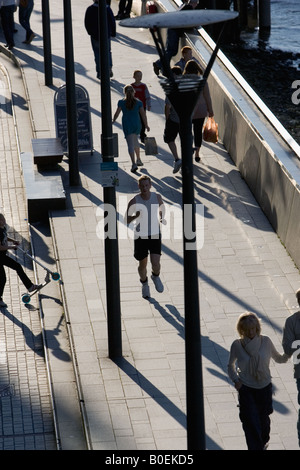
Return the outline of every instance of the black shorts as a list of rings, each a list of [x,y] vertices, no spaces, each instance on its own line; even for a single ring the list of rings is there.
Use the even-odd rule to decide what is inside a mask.
[[[179,132],[179,123],[177,123],[167,118],[164,133],[164,142],[167,143],[175,141],[176,138]]]
[[[152,254],[156,254],[161,255],[161,235],[159,235],[158,238],[150,238],[152,237],[144,238],[138,238],[134,240],[134,256],[136,260],[140,261],[147,257],[149,253]]]

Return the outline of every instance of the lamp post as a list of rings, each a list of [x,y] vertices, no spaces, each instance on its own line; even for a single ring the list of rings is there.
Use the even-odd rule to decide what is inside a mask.
[[[116,237],[112,238],[105,236],[105,264],[106,276],[107,310],[108,344],[108,353],[110,358],[117,358],[122,356],[121,323],[120,292],[119,268],[118,237],[116,225],[115,230]],[[103,162],[111,162],[114,160],[111,103],[110,82],[109,48],[108,35],[107,12],[106,1],[102,0],[98,2],[99,40],[101,45],[100,52],[101,99],[102,125],[102,154]],[[115,187],[103,187],[104,199],[104,204],[112,206],[116,209],[116,196]]]
[[[67,119],[68,141],[69,174],[69,180],[70,186],[78,186],[80,182],[79,172],[78,151],[77,119],[77,110],[75,85],[74,62],[73,44],[72,25],[71,4],[70,0],[64,0],[64,31],[65,39],[66,85],[67,107]]]
[[[180,132],[182,159],[182,192],[183,214],[184,290],[185,322],[185,340],[187,427],[187,446],[189,450],[205,450],[205,427],[204,412],[202,366],[199,296],[195,224],[195,211],[192,148],[192,113],[199,96],[205,84],[219,48],[219,44],[217,44],[203,77],[180,77],[175,79],[171,73],[169,64],[166,59],[165,50],[159,29],[163,27],[172,28],[186,28],[228,21],[239,15],[235,12],[216,10],[194,10],[192,11],[179,11],[168,13],[159,13],[147,15],[137,18],[122,20],[119,25],[130,27],[138,27],[150,28],[151,33],[161,60],[165,78],[160,79],[160,83],[179,117],[180,123]],[[192,208],[189,224],[191,224],[195,235],[194,240],[187,240],[185,227],[186,221],[186,209]]]
[[[44,64],[45,86],[52,86],[53,82],[52,68],[51,49],[51,44],[50,23],[49,0],[42,0],[42,14],[43,36],[43,42],[44,60]]]

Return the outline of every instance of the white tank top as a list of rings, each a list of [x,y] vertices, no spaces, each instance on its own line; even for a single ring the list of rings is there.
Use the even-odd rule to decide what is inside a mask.
[[[154,238],[158,236],[160,232],[159,215],[159,205],[157,193],[151,192],[149,200],[145,200],[138,194],[135,198],[134,212],[140,211],[140,216],[134,221],[136,222],[135,229],[135,238],[141,237],[142,238],[147,238],[150,236]]]

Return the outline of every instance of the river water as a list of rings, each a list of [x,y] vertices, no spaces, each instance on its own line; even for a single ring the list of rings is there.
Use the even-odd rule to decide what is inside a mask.
[[[269,37],[263,39],[266,47],[300,54],[300,0],[271,0],[271,28]],[[256,29],[242,33],[241,38],[247,42],[249,46],[256,47],[261,40],[260,34],[257,29]]]

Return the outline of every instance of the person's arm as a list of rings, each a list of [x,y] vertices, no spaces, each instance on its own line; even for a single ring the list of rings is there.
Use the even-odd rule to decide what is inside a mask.
[[[125,223],[128,225],[140,216],[140,211],[135,211],[135,202],[136,204],[135,198],[134,198],[129,201],[129,202],[125,216]]]
[[[116,121],[121,111],[121,107],[117,107],[117,109],[114,115],[113,119],[113,123]]]
[[[151,97],[147,86],[145,86],[145,91],[146,107],[149,112],[151,109]]]
[[[161,223],[166,224],[165,215],[165,206],[163,202],[162,198],[160,194],[157,194],[157,197],[159,205],[159,219]]]
[[[146,130],[149,132],[150,130],[149,125],[148,127],[147,117],[143,107],[142,105],[139,109],[139,112],[141,116],[143,122]]]
[[[290,357],[292,356],[296,349],[292,347],[293,342],[297,339],[295,334],[295,330],[293,321],[291,317],[286,320],[285,325],[283,331],[282,346],[285,353]]]
[[[170,106],[167,102],[165,105],[165,110],[164,108],[165,114],[166,121],[169,117],[170,113]]]
[[[214,115],[210,93],[208,84],[206,83],[204,87],[203,94],[206,104],[208,112],[209,117],[213,117]]]
[[[238,390],[241,388],[242,384],[237,373],[236,366],[237,355],[236,350],[237,344],[237,340],[233,342],[231,346],[229,359],[227,368],[229,377],[231,379],[235,386],[236,390]]]
[[[278,352],[270,338],[268,338],[271,344],[271,356],[274,361],[278,363],[285,363],[288,361],[289,357],[290,356],[285,353],[282,354]]]
[[[107,6],[107,14],[109,26],[110,33],[111,37],[116,37],[116,23],[113,12],[109,6]]]
[[[0,251],[6,251],[10,249],[11,250],[16,250],[20,242],[17,241],[9,237],[7,237],[7,240],[13,243],[13,244],[0,245]]]

